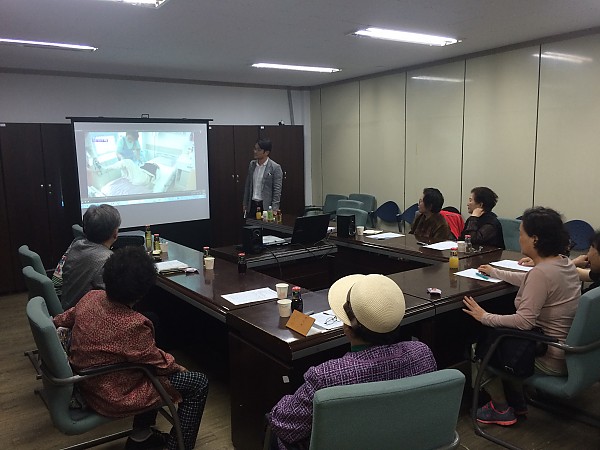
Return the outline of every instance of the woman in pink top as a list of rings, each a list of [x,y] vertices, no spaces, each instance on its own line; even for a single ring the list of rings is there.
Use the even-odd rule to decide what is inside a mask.
[[[522,253],[533,260],[535,267],[528,272],[515,272],[497,269],[489,265],[479,266],[478,271],[520,287],[514,302],[516,310],[515,314],[503,315],[488,313],[471,297],[464,297],[465,312],[484,325],[492,327],[505,327],[527,330],[540,326],[546,335],[557,338],[560,342],[564,342],[572,323],[581,293],[581,285],[575,265],[563,254],[569,246],[569,236],[558,213],[550,208],[537,207],[525,211],[520,228],[519,240]],[[520,386],[507,401],[501,378],[496,378],[486,384],[485,388],[492,400],[476,412],[478,422],[510,425],[516,423],[515,414],[526,414],[527,410]],[[552,375],[560,376],[566,374],[565,354],[560,350],[550,346],[545,355],[536,358],[535,366],[536,370]]]

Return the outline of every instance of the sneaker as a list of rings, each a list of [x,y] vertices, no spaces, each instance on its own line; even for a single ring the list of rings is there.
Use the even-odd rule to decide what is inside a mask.
[[[508,407],[505,411],[498,411],[494,406],[492,400],[485,405],[477,410],[477,421],[481,423],[490,424],[496,424],[504,426],[509,426],[515,424],[517,421],[512,407]]]
[[[125,450],[163,450],[166,446],[169,435],[168,433],[163,433],[153,428],[152,429],[152,434],[148,438],[143,441],[135,441],[130,437],[126,440]]]

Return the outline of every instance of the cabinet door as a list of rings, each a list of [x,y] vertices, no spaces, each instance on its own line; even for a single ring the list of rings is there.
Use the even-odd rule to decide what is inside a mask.
[[[273,145],[273,149],[271,155],[273,160],[282,165],[283,175],[283,183],[281,203],[281,208],[284,213],[299,215],[303,213],[305,202],[304,195],[304,145],[303,126],[296,125],[292,126],[287,125],[283,126],[263,126],[260,131],[261,137],[267,137],[271,139]]]
[[[236,202],[234,147],[234,141],[233,126],[213,126],[208,129],[208,150],[211,226],[211,245],[215,247],[234,244],[239,233],[236,227],[236,218],[241,216],[241,200]]]
[[[11,292],[16,290],[16,282],[15,278],[16,272],[13,268],[15,255],[12,254],[12,249],[8,218],[8,212],[6,204],[6,196],[4,187],[4,183],[0,182],[0,247],[4,249],[11,249],[11,255],[4,255],[7,260],[0,272],[0,294]],[[4,179],[3,171],[2,152],[2,143],[0,139],[0,175]],[[3,125],[0,129],[0,137],[1,139],[2,134]]]
[[[4,189],[5,187],[6,209],[10,231],[11,241],[10,255],[18,290],[24,289],[17,251],[19,246],[26,244],[34,251],[40,255],[45,266],[49,268],[51,257],[51,248],[48,218],[47,189],[45,181],[40,124],[8,124],[0,130],[0,147],[2,151]]]
[[[75,150],[71,124],[41,124],[41,134],[46,186],[47,190],[47,201],[49,213],[49,224],[50,260],[44,263],[46,267],[51,268],[56,264],[73,238],[71,226],[75,223],[81,223],[81,213]]]

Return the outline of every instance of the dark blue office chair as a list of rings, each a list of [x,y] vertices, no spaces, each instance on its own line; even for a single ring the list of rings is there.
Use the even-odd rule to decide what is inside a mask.
[[[401,219],[404,224],[404,231],[406,231],[406,224],[412,224],[414,222],[415,216],[418,210],[418,205],[419,204],[415,203],[405,210],[402,214],[402,215]]]
[[[568,232],[571,240],[571,249],[576,250],[587,250],[590,244],[590,240],[594,234],[594,230],[592,226],[588,223],[582,220],[573,220],[567,221],[564,225]]]
[[[387,201],[377,208],[375,212],[376,217],[380,219],[385,222],[393,223],[397,221],[397,217],[400,212],[399,206],[393,201]]]

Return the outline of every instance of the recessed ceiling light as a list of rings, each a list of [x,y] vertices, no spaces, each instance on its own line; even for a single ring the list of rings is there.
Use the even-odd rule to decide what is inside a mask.
[[[149,7],[158,8],[168,1],[169,0],[107,0],[110,1],[128,4],[135,6]]]
[[[339,72],[341,70],[336,68],[316,67],[309,66],[291,65],[280,64],[264,63],[256,63],[251,65],[252,67],[259,68],[263,68],[278,69],[287,70],[306,71],[310,72],[331,73]]]
[[[0,38],[0,43],[7,44],[23,46],[40,47],[45,48],[62,49],[84,51],[96,51],[98,48],[90,46],[75,44],[59,43],[39,41],[23,40],[16,39]]]
[[[461,41],[454,38],[429,35],[409,32],[370,27],[365,29],[359,30],[353,33],[354,35],[394,41],[413,43],[435,46],[444,46],[456,43]]]

